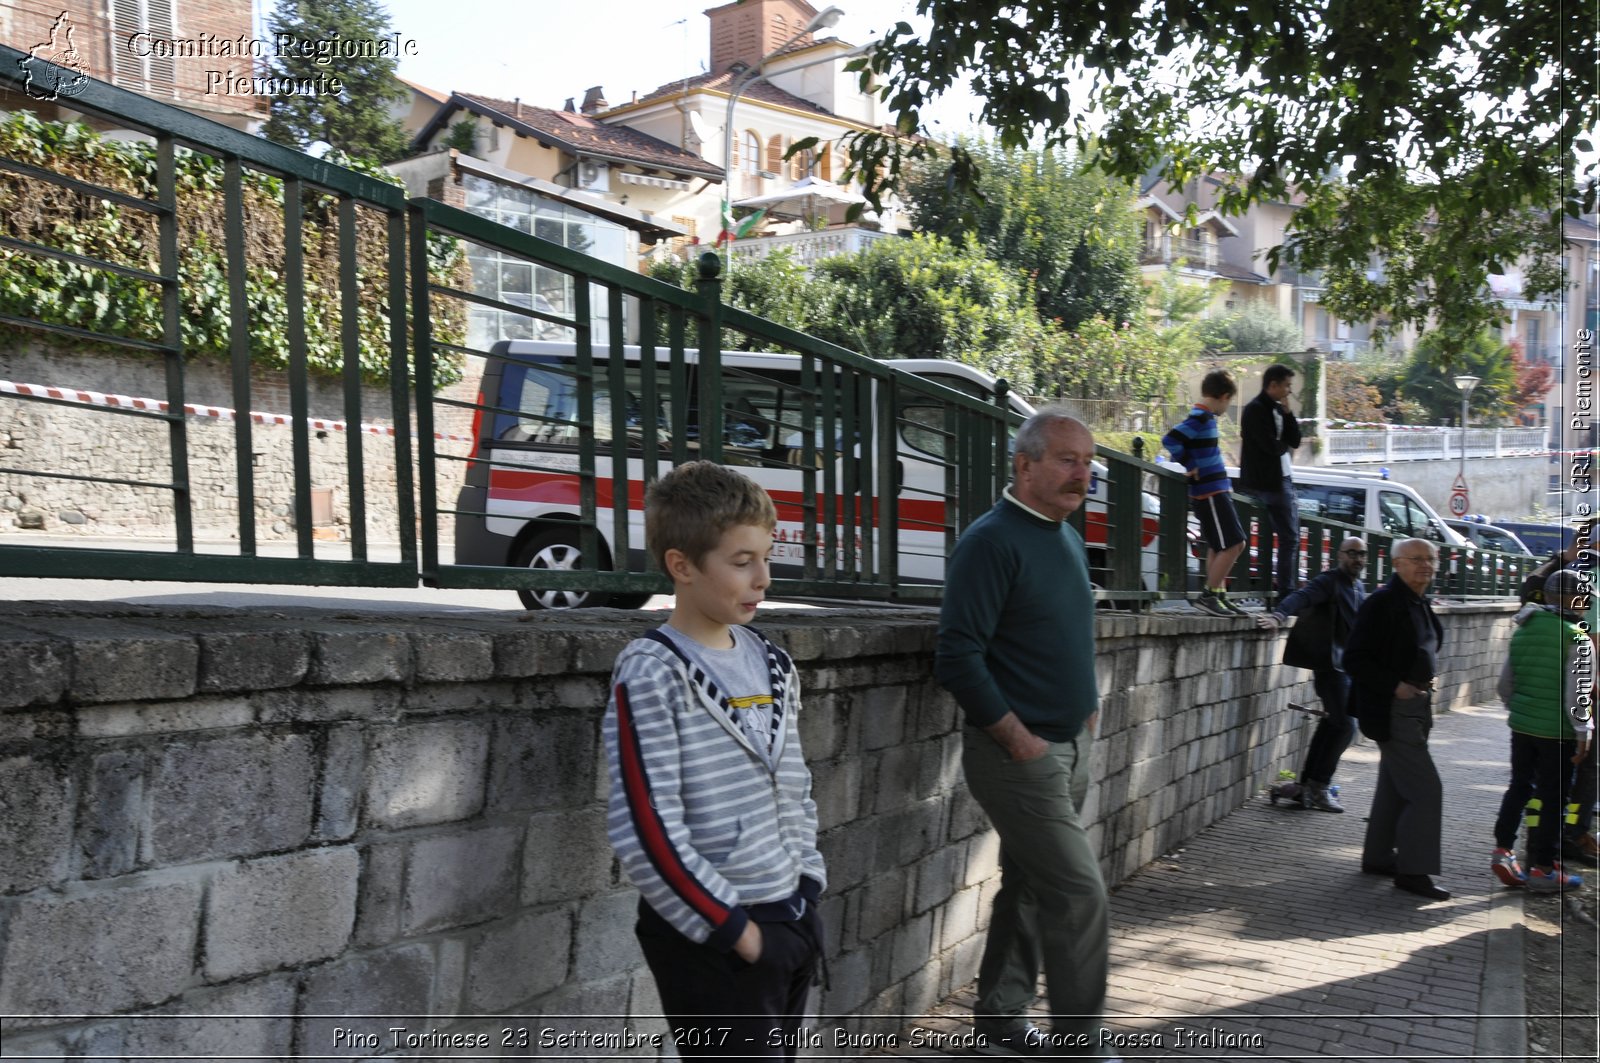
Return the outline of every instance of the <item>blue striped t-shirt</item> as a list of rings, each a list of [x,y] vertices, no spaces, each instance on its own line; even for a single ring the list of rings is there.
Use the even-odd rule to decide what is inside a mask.
[[[1204,406],[1195,405],[1185,420],[1173,428],[1163,437],[1162,444],[1170,453],[1173,460],[1197,474],[1189,481],[1188,492],[1190,499],[1199,499],[1230,491],[1231,487],[1219,446],[1219,431],[1215,415]]]

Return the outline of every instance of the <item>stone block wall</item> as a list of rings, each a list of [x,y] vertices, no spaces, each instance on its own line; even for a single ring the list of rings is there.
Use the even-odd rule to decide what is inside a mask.
[[[631,932],[636,899],[606,844],[600,719],[611,662],[626,641],[661,617],[617,612],[403,616],[312,610],[269,612],[13,603],[0,614],[0,1015],[0,1055],[344,1056],[389,1054],[397,1026],[419,1052],[585,1055],[600,1047],[657,1056],[659,1005]],[[774,613],[764,628],[797,657],[805,698],[800,731],[813,772],[830,881],[824,902],[831,987],[819,997],[819,1026],[865,1033],[891,1030],[973,978],[997,881],[997,842],[961,781],[959,711],[929,677],[936,625],[929,611]],[[1310,726],[1282,703],[1309,694],[1304,673],[1275,666],[1280,638],[1225,620],[1173,614],[1100,617],[1100,679],[1105,696],[1090,817],[1111,884],[1241,804],[1281,767],[1295,767]],[[1449,610],[1449,701],[1477,701],[1492,677],[1510,609],[1496,605]]]
[[[0,463],[11,468],[162,484],[174,482],[169,425],[165,421],[116,413],[98,405],[62,406],[0,396],[6,416],[0,430]],[[0,533],[39,531],[57,534],[171,538],[174,532],[173,492],[159,488],[0,473]],[[0,380],[159,400],[167,397],[164,364],[159,358],[80,352],[21,342],[0,352]],[[198,539],[216,541],[237,538],[239,501],[235,420],[193,415],[186,420],[194,527]],[[256,535],[263,541],[292,539],[295,533],[293,431],[287,423],[253,423],[251,441]],[[185,400],[197,405],[288,415],[291,409],[287,372],[256,369],[247,405],[233,395],[230,366],[217,360],[193,360],[185,366]],[[375,543],[398,540],[394,439],[391,435],[358,432],[369,536]],[[347,430],[311,429],[308,442],[311,488],[331,491],[330,538],[348,539],[352,522]],[[439,454],[437,496],[441,508],[454,509],[464,472],[470,445],[457,439],[434,439]],[[340,383],[317,375],[310,380],[307,400],[311,418],[344,421],[344,398]],[[361,387],[362,422],[392,427],[393,408],[387,384]],[[470,438],[471,410],[435,405],[438,432]],[[447,396],[468,402],[476,396],[476,378],[447,388]],[[440,536],[453,542],[453,521],[443,516]],[[481,377],[481,359],[468,361]],[[414,464],[419,440],[413,436],[412,457]]]

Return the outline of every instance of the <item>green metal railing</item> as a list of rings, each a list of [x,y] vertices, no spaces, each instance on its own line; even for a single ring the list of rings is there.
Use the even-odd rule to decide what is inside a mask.
[[[1541,562],[1539,558],[1478,548],[1450,546],[1423,532],[1382,532],[1302,514],[1300,518],[1301,572],[1307,577],[1338,565],[1338,545],[1349,536],[1364,539],[1369,549],[1364,577],[1371,587],[1387,582],[1393,570],[1389,560],[1394,543],[1414,536],[1431,540],[1440,552],[1431,593],[1462,599],[1516,597],[1523,579]],[[1233,496],[1247,537],[1247,549],[1235,564],[1231,586],[1235,594],[1271,598],[1273,556],[1265,546],[1270,540],[1270,521],[1264,507],[1248,495]]]
[[[664,577],[647,569],[639,527],[642,488],[670,464],[696,457],[741,466],[773,492],[782,526],[796,528],[804,553],[773,586],[776,594],[932,600],[940,591],[926,561],[936,555],[939,569],[959,530],[991,505],[1007,475],[1009,434],[1021,421],[1002,386],[993,403],[963,394],[723,304],[717,257],[705,255],[696,292],[679,289],[431,200],[416,200],[409,207],[415,272],[428,239],[443,235],[465,241],[502,262],[538,265],[570,295],[570,315],[508,304],[436,282],[413,289],[418,381],[426,381],[441,349],[474,365],[519,360],[503,350],[436,344],[428,324],[446,299],[553,326],[571,337],[571,358],[532,360],[544,373],[570,377],[577,408],[562,416],[507,405],[498,393],[465,398],[418,394],[420,457],[421,483],[438,483],[445,463],[466,464],[468,488],[452,508],[424,489],[421,508],[421,573],[429,585],[583,591],[626,597],[668,590]],[[477,424],[507,415],[562,436],[562,445],[506,443],[480,431],[481,446],[463,455],[441,444],[435,414],[442,410],[467,411]],[[564,483],[577,497],[509,517],[498,505],[496,483],[530,475]],[[577,571],[512,569],[526,545],[554,529],[563,530],[583,564]],[[771,395],[757,414],[765,435],[761,445],[728,437],[738,409],[734,399],[746,382],[757,382]],[[519,524],[495,554],[460,564],[462,528],[495,520]],[[781,374],[740,365],[744,349],[792,356]],[[593,305],[604,300],[610,323],[634,322],[638,340],[627,344],[619,327],[598,338]],[[901,476],[910,463],[938,470],[936,483],[908,484]],[[457,563],[444,561],[444,535],[452,523],[457,531]],[[932,444],[912,456],[903,436],[910,429]],[[909,408],[928,415],[913,424],[904,414]],[[608,416],[596,399],[602,392],[610,398]]]
[[[775,493],[791,561],[774,594],[932,601],[941,591],[943,562],[962,530],[991,506],[1009,477],[1011,435],[1022,419],[1003,382],[984,398],[961,392],[724,305],[714,255],[704,261],[696,290],[683,290],[403,190],[92,79],[68,101],[75,110],[152,138],[157,165],[143,195],[54,171],[38,161],[0,158],[0,177],[31,195],[81,196],[126,218],[153,217],[159,237],[153,269],[16,237],[0,218],[0,254],[57,261],[155,286],[160,291],[160,338],[62,325],[41,312],[0,315],[9,329],[160,358],[165,373],[160,403],[87,405],[71,394],[14,388],[0,398],[88,416],[142,419],[162,426],[167,476],[138,475],[112,455],[104,469],[0,466],[0,484],[17,493],[46,480],[128,491],[171,512],[171,540],[109,546],[86,534],[69,546],[0,541],[0,575],[336,585],[473,587],[611,595],[617,601],[667,589],[644,558],[639,512],[643,487],[670,465],[697,457],[739,466]],[[1199,563],[1191,553],[1184,479],[1168,470],[1102,447],[1095,497],[1071,519],[1086,538],[1098,598],[1140,607],[1186,594]],[[181,270],[197,239],[184,231],[177,173],[190,153],[220,164],[229,349],[200,402],[234,411],[222,463],[212,446],[197,463],[196,353],[185,346]],[[285,368],[274,376],[252,362],[253,319],[246,245],[263,220],[247,212],[246,181],[252,173],[278,180],[288,312]],[[334,381],[314,377],[308,354],[306,231],[337,228],[338,370]],[[564,296],[546,305],[517,305],[431,265],[440,246],[464,247],[543,270]],[[458,342],[440,326],[478,311],[498,314],[569,343],[571,356],[558,360]],[[387,409],[377,409],[363,380],[360,293],[377,283],[385,294]],[[538,410],[472,383],[528,364],[567,381],[572,407]],[[1441,565],[1456,594],[1501,594],[1515,586],[1511,562],[1466,550]],[[250,414],[265,380],[286,397],[287,450],[277,458]],[[310,519],[319,475],[345,493],[345,542],[319,539]],[[783,352],[782,392],[751,418],[739,406],[752,385],[774,378],[745,352]],[[564,494],[563,505],[519,512],[505,508],[504,482]],[[530,548],[553,541],[570,550],[571,568],[530,566]],[[0,45],[0,86],[21,92],[21,52]],[[276,499],[293,527],[287,542],[267,541],[264,511]],[[1342,526],[1306,521],[1319,563]],[[559,436],[557,447],[499,438],[491,428],[508,418],[528,438]],[[465,558],[465,543],[499,537],[500,550]],[[226,524],[216,525],[214,495],[235,507]],[[1240,566],[1243,590],[1262,587],[1259,571]],[[100,380],[50,380],[42,384],[94,389]],[[370,247],[383,247],[383,267],[374,270]],[[458,369],[466,386],[443,386]],[[1244,504],[1254,535],[1260,517]]]
[[[401,533],[398,558],[379,562],[369,555],[364,441],[349,431],[345,475],[353,519],[347,558],[318,556],[307,516],[312,508],[305,306],[305,209],[313,197],[327,197],[342,224],[338,272],[344,313],[343,415],[348,425],[360,425],[364,414],[360,362],[354,330],[357,285],[355,238],[357,207],[382,230],[389,246],[388,290],[391,306],[405,305],[404,190],[90,78],[67,102],[74,109],[150,136],[155,143],[156,169],[149,194],[133,195],[17,159],[0,157],[0,175],[11,175],[33,193],[72,196],[103,204],[127,218],[148,214],[158,220],[157,269],[149,270],[5,236],[0,245],[5,252],[71,263],[86,270],[130,277],[159,287],[162,313],[158,341],[53,323],[41,315],[0,315],[0,324],[159,358],[164,364],[165,388],[155,409],[98,404],[94,416],[147,419],[166,425],[168,477],[143,479],[114,468],[83,475],[47,468],[0,467],[3,477],[68,480],[129,488],[153,506],[171,506],[171,550],[106,549],[93,546],[38,547],[9,543],[0,548],[0,575],[159,579],[385,586],[416,584],[415,540]],[[179,285],[181,262],[193,243],[181,238],[177,169],[185,152],[210,157],[222,164],[225,213],[227,299],[231,315],[230,355],[233,473],[227,489],[236,494],[238,518],[229,533],[236,546],[230,554],[197,548],[188,357],[185,349]],[[281,265],[288,285],[287,364],[295,531],[292,556],[262,556],[256,510],[258,479],[254,425],[245,249],[252,221],[245,216],[243,187],[246,170],[280,179],[284,251]],[[392,464],[396,472],[397,524],[404,530],[414,523],[404,319],[396,316],[390,330],[387,367],[393,386]],[[0,44],[0,85],[22,93],[24,53]],[[52,395],[8,394],[10,400],[84,409],[83,403]]]

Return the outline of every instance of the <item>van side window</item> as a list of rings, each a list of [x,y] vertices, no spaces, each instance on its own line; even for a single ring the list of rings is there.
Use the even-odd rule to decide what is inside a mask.
[[[1296,483],[1299,513],[1308,517],[1336,521],[1362,527],[1365,520],[1365,489]]]
[[[947,458],[947,436],[944,406],[920,396],[901,393],[897,405],[896,415],[900,430],[900,438],[905,446],[942,460]],[[923,375],[925,379],[987,402],[993,402],[993,395],[976,382],[960,377],[944,374],[928,373]],[[1009,432],[1014,441],[1016,430],[1013,426]]]
[[[577,424],[550,423],[554,420],[573,422],[578,418],[578,382],[576,376],[533,365],[507,365],[504,371],[501,404],[532,416],[514,417],[498,414],[496,438],[502,442],[525,443],[556,447],[576,447],[580,439]],[[595,362],[594,401],[595,441],[605,444],[613,439],[613,396],[605,362]],[[640,438],[647,415],[639,398],[640,384],[638,367],[629,365],[625,377],[624,407],[630,438]],[[661,407],[654,411],[658,438],[665,439],[670,421],[664,398]]]

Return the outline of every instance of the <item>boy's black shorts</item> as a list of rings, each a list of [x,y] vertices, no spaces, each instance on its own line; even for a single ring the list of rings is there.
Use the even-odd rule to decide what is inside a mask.
[[[1211,549],[1218,551],[1225,550],[1244,541],[1245,535],[1230,493],[1222,492],[1203,498],[1190,500],[1191,506],[1199,522],[1203,539]]]

